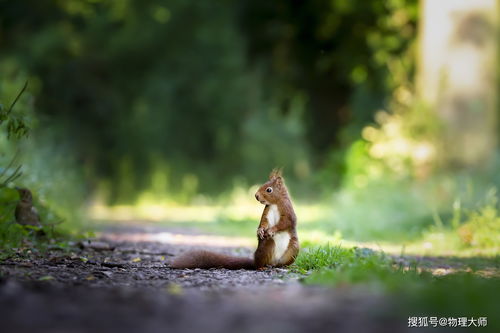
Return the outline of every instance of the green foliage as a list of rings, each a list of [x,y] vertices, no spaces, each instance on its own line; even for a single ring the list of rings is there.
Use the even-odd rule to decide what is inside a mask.
[[[23,239],[27,234],[27,232],[22,226],[15,223],[14,216],[14,211],[18,198],[17,191],[3,186],[0,190],[0,203],[1,201],[0,210],[0,248],[4,250],[14,247],[18,247]]]
[[[9,108],[5,110],[0,102],[0,135],[5,135],[7,140],[14,138],[15,139],[19,139],[28,135],[28,127],[25,119],[22,113],[14,109],[16,104],[22,96],[27,87],[27,81],[13,100]],[[17,154],[15,154],[10,159],[10,161],[6,162],[2,161],[4,165],[0,169],[0,189],[9,185],[21,176],[21,165],[16,165],[17,161]],[[0,160],[5,160],[6,156],[0,154]]]
[[[478,249],[495,248],[498,244],[499,228],[497,196],[496,192],[487,190],[491,184],[485,183],[490,177],[484,173],[484,179],[476,174],[459,176],[455,174],[434,176],[426,180],[415,181],[411,179],[394,180],[392,174],[376,181],[372,180],[364,184],[366,172],[355,176],[352,185],[344,188],[334,195],[331,204],[331,213],[326,218],[329,223],[319,223],[316,227],[332,234],[338,229],[346,239],[361,240],[410,241],[438,234],[446,234],[450,236],[445,243],[453,247],[473,246]]]
[[[397,182],[390,180],[371,182],[362,188],[349,188],[341,190],[332,197],[331,212],[327,218],[329,223],[323,223],[322,229],[332,233],[339,230],[346,239],[367,240],[390,240],[396,238],[401,241],[411,239],[419,236],[422,230],[432,224],[432,208],[434,204],[429,196],[433,193],[426,185],[416,185],[408,181]]]
[[[10,160],[9,164],[4,167],[0,168],[0,188],[6,187],[9,184],[13,182],[21,176],[21,171],[20,173],[21,165],[15,166],[16,159],[16,155]]]
[[[16,223],[14,217],[14,209],[18,199],[16,191],[6,188],[2,188],[0,191],[0,201],[2,204],[0,207],[0,249],[3,255],[0,255],[0,259],[10,256],[21,248],[29,248],[46,243],[38,236],[40,231],[46,232],[47,235],[53,236],[54,234],[50,228],[43,228],[32,226],[24,226]]]
[[[41,226],[21,225],[17,224],[14,215],[15,208],[19,200],[19,195],[16,190],[8,187],[1,187],[0,192],[0,250],[4,253],[0,259],[23,251],[42,251],[50,245],[56,245],[60,248],[61,244],[65,244],[71,234],[75,235],[80,234],[82,229],[78,227],[77,220],[65,220],[56,212],[66,209],[71,208],[52,201],[48,204],[46,200],[40,200],[40,196],[35,193],[34,198],[34,206],[37,210],[40,216]],[[61,215],[67,217],[78,217],[76,211],[70,215],[67,214]],[[52,187],[50,182],[43,186],[47,188]]]
[[[312,270],[316,270],[322,268],[335,268],[346,258],[350,257],[353,253],[354,250],[349,250],[339,246],[332,246],[328,244],[327,245],[308,248],[300,253],[295,262],[293,268],[302,272],[306,272]]]
[[[404,107],[393,107],[390,113],[382,111],[376,114],[377,124],[365,127],[362,131],[362,140],[355,141],[346,155],[346,175],[344,179],[344,184],[349,187],[353,186],[359,188],[368,184],[372,181],[387,180],[424,179],[431,176],[438,162],[438,140],[439,120],[424,108],[420,107],[412,107],[408,105]]]
[[[483,248],[499,246],[500,242],[500,211],[497,202],[496,192],[495,191],[491,201],[485,205],[469,212],[466,215],[465,221],[461,225],[455,224],[455,229],[462,243],[466,246]]]
[[[323,154],[314,156],[323,162],[333,143],[346,144],[358,136],[359,129],[372,119],[373,111],[385,105],[393,90],[399,86],[401,92],[408,91],[407,86],[414,74],[415,66],[414,46],[418,13],[418,2],[414,0],[396,1],[366,1],[320,0],[297,3],[284,1],[263,2],[259,1],[244,1],[242,7],[242,25],[249,42],[249,55],[254,62],[263,66],[267,73],[266,86],[281,103],[286,104],[297,94],[305,96],[307,101],[305,117],[308,141],[314,149]]]
[[[346,248],[339,245],[332,245],[328,244],[320,246],[310,247],[301,251],[292,268],[304,272],[314,272],[306,279],[314,284],[314,281],[321,281],[324,277],[332,275],[328,280],[334,283],[350,282],[359,282],[363,279],[368,279],[370,274],[377,274],[381,273],[391,265],[389,258],[384,255],[367,248]],[[336,280],[332,280],[334,275]],[[364,273],[364,276],[359,275]]]
[[[60,137],[68,141],[88,167],[87,176],[94,181],[104,181],[111,185],[108,199],[113,202],[132,202],[141,190],[148,189],[150,181],[147,175],[156,171],[161,164],[170,165],[170,176],[167,191],[180,187],[184,175],[193,174],[202,179],[200,191],[231,185],[232,178],[222,176],[241,168],[242,158],[240,151],[242,128],[246,117],[258,111],[248,102],[252,93],[251,85],[258,86],[258,81],[244,71],[243,45],[236,30],[226,28],[233,25],[234,9],[223,2],[207,3],[176,1],[150,1],[140,4],[132,2],[97,2],[77,1],[46,4],[39,17],[31,9],[34,1],[4,7],[5,14],[18,10],[30,12],[39,23],[25,26],[25,43],[18,45],[15,39],[9,40],[9,51],[15,54],[28,45],[38,52],[27,52],[19,66],[32,68],[34,73],[43,83],[38,99],[39,110],[59,122]],[[4,29],[15,32],[18,22],[4,22]]]
[[[8,138],[13,137],[19,138],[27,136],[29,130],[24,119],[16,112],[13,112],[14,107],[27,88],[28,83],[26,82],[22,88],[19,93],[15,98],[9,108],[5,110],[4,109],[2,104],[0,104],[0,128],[5,122],[6,126],[6,132]]]
[[[57,224],[57,230],[74,233],[81,232],[86,229],[84,215],[87,193],[87,188],[83,180],[83,172],[78,166],[71,150],[67,145],[55,144],[56,140],[49,126],[42,132],[37,130],[33,133],[32,137],[21,144],[23,163],[23,175],[17,183],[32,189],[42,221],[48,224]]]
[[[3,32],[2,60],[12,69],[29,72],[42,127],[50,125],[57,129],[56,141],[67,144],[84,167],[85,178],[101,190],[103,197],[113,203],[133,203],[139,196],[160,193],[191,203],[198,193],[212,194],[230,190],[235,182],[249,184],[259,181],[274,166],[285,166],[291,182],[296,180],[305,198],[321,193],[310,185],[314,172],[325,166],[325,158],[333,147],[344,149],[357,134],[358,129],[372,119],[372,111],[381,106],[404,76],[412,78],[414,65],[412,51],[417,13],[416,1],[356,1],[348,6],[342,1],[316,1],[302,3],[245,1],[238,3],[225,0],[212,2],[149,0],[140,3],[131,1],[94,1],[80,0],[45,2],[29,0],[18,2],[2,2],[0,27]],[[338,183],[343,174],[329,172],[329,178]],[[330,189],[330,184],[318,180],[319,187]],[[342,164],[342,149],[334,163]],[[162,190],[154,179],[164,179]]]
[[[77,184],[81,181],[75,178],[70,166],[71,154],[63,154],[62,147],[54,148],[54,142],[47,138],[48,134],[44,134],[40,129],[32,129],[36,121],[33,109],[33,97],[28,87],[25,73],[16,69],[12,61],[3,59],[0,63],[0,69],[4,75],[0,78],[0,101],[12,101],[9,108],[0,110],[0,191],[0,247],[4,257],[22,251],[38,251],[47,247],[50,243],[58,242],[67,238],[69,232],[75,232],[83,196]],[[14,215],[15,208],[20,198],[18,193],[14,186],[28,187],[33,193],[34,205],[40,216],[42,226],[23,226],[16,223]]]
[[[299,255],[295,264],[299,270],[309,270],[313,272],[306,278],[305,282],[309,284],[323,284],[338,285],[363,284],[364,287],[374,291],[396,291],[404,288],[404,285],[408,283],[418,284],[421,279],[425,279],[430,276],[426,273],[418,273],[416,266],[405,269],[401,266],[396,266],[393,260],[389,257],[385,255],[366,248],[352,248],[348,249],[337,246],[326,245],[321,247],[311,249]]]
[[[394,260],[389,257],[371,250],[353,248],[349,249],[329,245],[302,251],[293,266],[300,271],[312,271],[305,279],[305,283],[344,287],[348,286],[360,288],[364,293],[387,293],[393,296],[401,315],[407,316],[422,313],[434,316],[446,316],[490,317],[489,328],[493,331],[500,326],[494,320],[500,292],[500,282],[498,277],[488,278],[481,277],[474,273],[455,273],[440,277],[436,276],[414,264],[407,266],[395,264]],[[498,270],[498,257],[495,265]]]
[[[209,2],[174,0],[118,1],[24,1],[0,2],[2,41],[0,68],[1,100],[12,103],[29,77],[30,89],[19,99],[13,112],[31,131],[32,140],[18,145],[3,139],[0,176],[9,179],[22,161],[24,176],[17,183],[31,187],[48,210],[48,221],[63,219],[71,225],[77,218],[72,215],[90,194],[109,204],[226,204],[231,194],[263,180],[272,167],[284,166],[293,198],[310,203],[320,202],[332,213],[306,227],[332,237],[338,232],[350,240],[411,240],[441,227],[461,243],[487,247],[496,242],[497,215],[489,211],[468,215],[478,199],[467,192],[483,193],[490,185],[500,186],[499,168],[462,175],[441,168],[440,154],[447,148],[440,145],[442,125],[429,108],[416,100],[414,83],[416,32],[419,15],[417,0],[321,0],[300,2],[274,1]],[[457,221],[453,204],[459,198],[464,212]],[[22,150],[12,167],[7,166],[17,150]],[[9,130],[23,132],[15,120]],[[36,103],[37,117],[32,114]]]
[[[471,237],[471,229],[480,229],[478,222],[458,229],[466,214],[462,214],[458,221],[454,203],[459,202],[462,212],[469,212],[480,207],[491,207],[489,203],[482,203],[482,197],[493,186],[500,184],[497,174],[498,164],[495,160],[479,169],[451,170],[445,167],[440,157],[446,147],[442,147],[441,132],[442,124],[430,110],[416,101],[409,90],[405,93],[396,93],[390,105],[391,112],[381,111],[375,115],[375,124],[366,126],[361,133],[362,138],[352,144],[345,155],[345,167],[343,171],[342,188],[333,196],[332,205],[331,232],[338,228],[348,239],[369,240],[377,239],[382,240],[411,240],[439,227],[442,232],[460,233],[465,237]],[[491,230],[492,239],[475,244],[482,248],[493,247],[498,235],[495,229],[483,223],[486,235]],[[334,169],[335,165],[329,165],[321,176]],[[496,192],[492,196],[496,198]]]

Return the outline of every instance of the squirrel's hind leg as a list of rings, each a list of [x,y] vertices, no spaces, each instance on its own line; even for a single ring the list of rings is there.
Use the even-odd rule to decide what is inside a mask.
[[[268,238],[260,241],[257,249],[254,255],[254,260],[256,269],[260,270],[272,264],[273,256],[274,252],[275,244],[274,240],[272,238]]]

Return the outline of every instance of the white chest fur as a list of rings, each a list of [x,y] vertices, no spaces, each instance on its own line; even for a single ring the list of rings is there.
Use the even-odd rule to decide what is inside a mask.
[[[275,245],[273,256],[273,265],[278,264],[280,259],[288,248],[290,237],[289,233],[286,231],[282,232],[279,232],[275,234],[273,238]],[[279,222],[280,218],[280,213],[277,205],[270,205],[267,215],[267,219],[270,227],[275,226]]]
[[[286,231],[282,232],[279,232],[274,235],[273,239],[275,243],[275,247],[273,255],[273,265],[278,264],[281,258],[284,254],[288,247],[290,239],[290,234]]]
[[[276,225],[279,221],[280,217],[280,213],[277,205],[270,205],[269,208],[267,215],[267,219],[269,224],[269,227],[272,227]]]

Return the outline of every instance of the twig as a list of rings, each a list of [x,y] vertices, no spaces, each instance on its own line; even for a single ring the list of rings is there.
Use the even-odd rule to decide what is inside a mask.
[[[9,115],[15,105],[19,99],[26,89],[28,85],[28,81],[26,81],[22,89],[17,96],[13,102],[8,110],[7,109],[6,115]]]
[[[20,150],[16,150],[14,156],[9,163],[4,169],[0,175],[0,179],[5,175],[8,170],[12,167],[18,155],[19,151]]]
[[[10,176],[6,178],[4,182],[1,185],[0,183],[0,187],[4,187],[5,186],[9,183],[15,180],[21,176],[23,174],[18,170],[20,170],[22,166],[20,166],[22,165],[18,166]]]

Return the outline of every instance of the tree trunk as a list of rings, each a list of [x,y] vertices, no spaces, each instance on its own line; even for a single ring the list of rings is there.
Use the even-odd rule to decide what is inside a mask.
[[[497,129],[498,111],[496,98],[498,91],[497,79],[498,69],[498,13],[499,5],[497,0],[421,0],[422,23],[420,29],[420,43],[418,89],[420,97],[434,110],[443,124],[442,161],[449,167],[472,167],[486,165],[488,160],[493,156],[497,142]]]

